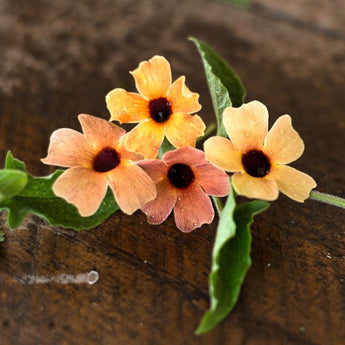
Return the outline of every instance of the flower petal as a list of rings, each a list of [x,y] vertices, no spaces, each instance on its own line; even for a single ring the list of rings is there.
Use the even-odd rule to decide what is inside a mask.
[[[316,183],[313,178],[306,174],[296,169],[289,166],[283,165],[279,165],[272,168],[270,174],[269,173],[270,178],[274,178],[280,191],[295,201],[302,202],[309,197],[311,190],[316,187]]]
[[[239,195],[243,195],[249,198],[252,198],[265,200],[269,200],[269,201],[277,199],[279,193],[277,185],[275,181],[259,178],[252,177],[246,174],[239,173],[235,173],[232,177],[232,183],[235,190]]]
[[[302,154],[304,150],[304,145],[303,141],[297,132],[292,126],[291,122],[291,118],[289,115],[285,115],[278,118],[268,133],[265,139],[264,151],[273,162],[279,164],[287,164],[294,161],[299,158]]]
[[[115,120],[121,123],[134,123],[142,121],[150,116],[148,105],[148,101],[138,94],[134,93],[130,93],[123,89],[118,88],[109,92],[106,96],[106,101],[107,107],[111,115],[110,121]]]
[[[185,147],[171,151],[168,152],[164,154],[162,158],[168,166],[170,166],[177,163],[185,164],[190,166],[193,165],[206,163],[205,154],[204,152],[198,149],[194,148],[190,146],[185,146]]]
[[[98,173],[90,169],[77,167],[66,170],[56,181],[53,186],[53,190],[55,194],[76,206],[81,216],[91,216],[96,212],[105,196],[107,189],[107,182],[105,174]]]
[[[195,183],[201,186],[204,191],[207,195],[220,196],[225,196],[229,194],[229,178],[227,174],[222,170],[209,163],[205,163],[193,167],[193,171],[195,175]]]
[[[181,112],[191,114],[197,112],[201,109],[201,105],[198,101],[199,97],[198,93],[191,92],[185,84],[185,77],[181,76],[171,85],[167,95],[167,98],[170,102],[172,106],[172,112],[177,113]]]
[[[48,155],[40,161],[46,164],[54,165],[64,167],[80,166],[81,167],[91,167],[93,161],[94,153],[88,144],[85,138],[81,133],[71,129],[63,128],[57,130],[53,132],[50,138],[50,142],[48,150]]]
[[[149,202],[142,207],[142,211],[146,214],[149,224],[160,224],[166,220],[170,214],[175,204],[177,199],[177,195],[176,190],[172,188],[168,180],[165,179],[158,182],[156,186],[157,190],[157,198]]]
[[[183,113],[173,113],[170,118],[167,122],[165,126],[165,134],[169,142],[176,147],[179,148],[186,146],[195,146],[196,138],[204,135],[204,131],[206,127],[204,123],[201,118],[197,115],[190,115]]]
[[[120,140],[121,136],[125,135],[125,130],[118,126],[114,124],[103,119],[92,116],[85,114],[79,114],[78,118],[80,122],[87,141],[96,150],[100,150],[106,147],[110,147],[115,148],[118,144]]]
[[[206,155],[206,159],[220,168],[230,172],[234,172],[243,171],[243,167],[241,161],[241,153],[233,147],[231,141],[226,138],[218,136],[214,136],[206,140],[204,144],[204,150]]]
[[[199,227],[203,224],[210,224],[214,217],[214,211],[212,203],[210,199],[204,192],[198,184],[193,184],[188,188],[179,192],[178,191],[178,196],[174,211],[175,220],[177,228],[183,232],[190,232],[195,229]]]
[[[127,133],[125,141],[125,145],[128,150],[141,154],[147,159],[155,158],[162,143],[164,138],[164,130],[162,126],[158,124],[151,120],[147,120],[140,123],[133,129]]]
[[[258,101],[252,101],[252,102],[245,104],[238,108],[229,107],[224,110],[223,117],[223,123],[235,149],[244,152],[253,149],[261,150],[263,146],[264,140],[268,130],[268,111],[265,105]]]
[[[150,177],[140,167],[133,163],[129,164],[121,164],[117,167],[107,174],[110,186],[114,193],[116,201],[123,212],[130,215],[147,203],[156,197],[156,188],[154,183]]]
[[[136,163],[151,177],[151,179],[155,182],[157,182],[166,177],[168,168],[166,164],[162,161],[157,159],[150,159],[146,160],[142,160]]]
[[[148,61],[141,62],[136,70],[132,71],[131,73],[135,79],[136,87],[140,94],[149,100],[156,99],[156,98],[165,97],[168,91],[171,84],[171,71],[169,62],[165,58],[161,56],[155,56]]]

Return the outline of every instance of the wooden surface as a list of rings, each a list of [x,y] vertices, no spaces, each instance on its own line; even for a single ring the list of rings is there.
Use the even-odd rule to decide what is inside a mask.
[[[176,229],[172,218],[160,226],[150,226],[140,211],[131,217],[118,213],[96,229],[79,232],[50,226],[39,218],[30,216],[16,232],[8,233],[4,213],[0,218],[0,228],[8,234],[0,249],[0,344],[47,345],[129,344],[134,345],[176,344],[285,345],[344,345],[345,331],[345,211],[311,201],[300,205],[282,196],[265,213],[257,217],[253,228],[252,266],[245,281],[238,304],[231,315],[214,330],[202,337],[193,334],[203,313],[208,307],[208,275],[216,222],[189,234],[182,234]],[[185,38],[192,35],[212,45],[239,73],[248,91],[247,101],[258,99],[268,105],[271,124],[280,114],[289,113],[306,144],[305,154],[294,166],[312,175],[318,183],[318,190],[345,196],[344,154],[345,140],[345,52],[344,1],[286,1],[257,0],[250,11],[242,11],[220,1],[192,0],[157,1],[114,0],[86,1],[0,0],[0,158],[4,157],[7,150],[26,162],[29,171],[37,176],[49,173],[53,169],[42,165],[39,159],[45,156],[51,131],[61,127],[80,128],[77,119],[79,112],[109,118],[104,99],[106,92],[118,86],[134,91],[134,83],[128,71],[136,68],[139,62],[161,53],[171,62],[174,78],[184,73],[190,89],[200,93],[203,108],[199,114],[209,121],[213,114],[200,59],[193,44]],[[53,279],[62,274],[79,275],[92,270],[98,271],[99,279],[95,284],[61,284],[54,282],[38,284],[45,278]]]

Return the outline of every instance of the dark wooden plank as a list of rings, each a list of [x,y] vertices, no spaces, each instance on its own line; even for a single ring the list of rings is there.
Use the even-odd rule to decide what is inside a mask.
[[[301,206],[281,196],[267,212],[258,217],[253,227],[253,263],[244,285],[238,305],[228,319],[207,335],[196,337],[193,332],[208,305],[207,278],[216,223],[184,236],[176,229],[172,218],[160,226],[149,226],[140,211],[131,217],[118,213],[96,229],[81,232],[49,226],[37,217],[29,217],[19,229],[9,234],[2,215],[0,229],[8,233],[6,242],[0,245],[0,344],[221,344],[244,345],[343,344],[345,306],[344,213],[337,209],[309,201]],[[344,100],[345,56],[341,27],[331,28],[340,35],[333,36],[269,16],[254,8],[251,12],[244,12],[220,2],[193,0],[162,2],[115,1],[83,2],[8,1],[0,1],[0,157],[10,148],[15,156],[26,161],[29,171],[35,174],[45,174],[53,170],[40,164],[39,158],[45,156],[50,132],[59,127],[79,128],[76,115],[83,112],[108,118],[104,97],[109,90],[118,86],[134,91],[134,84],[128,71],[134,69],[140,61],[161,53],[171,61],[174,77],[185,74],[190,88],[200,93],[203,110],[199,113],[210,122],[212,111],[200,60],[195,49],[185,37],[193,35],[209,43],[231,63],[241,76],[248,90],[247,100],[260,99],[269,107],[273,119],[284,113],[290,113],[306,144],[306,153],[294,166],[311,174],[318,182],[320,190],[345,196],[343,148],[345,144]],[[78,275],[93,270],[100,274],[96,284],[29,284],[29,277],[53,277],[63,273]]]

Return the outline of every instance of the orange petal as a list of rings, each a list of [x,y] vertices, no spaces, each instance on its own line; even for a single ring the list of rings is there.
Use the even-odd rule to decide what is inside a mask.
[[[136,163],[151,177],[151,179],[155,182],[157,182],[161,180],[167,176],[168,167],[163,161],[156,159],[150,159],[146,160],[143,160]]]
[[[200,94],[191,92],[185,84],[185,78],[186,77],[182,76],[176,80],[171,86],[167,94],[167,98],[170,102],[172,106],[172,112],[176,113],[180,112],[190,114],[197,112],[201,109],[201,105],[198,101]]]
[[[150,177],[140,167],[133,163],[129,164],[121,164],[107,174],[110,186],[114,193],[116,201],[123,212],[127,214],[131,214],[156,197],[156,188],[154,183]]]
[[[156,188],[157,186],[157,197],[153,200],[149,202],[142,207],[142,211],[146,214],[149,224],[160,224],[166,220],[170,214],[176,202],[177,198],[177,194],[175,189],[171,187],[171,186],[167,179],[164,179],[157,183]]]
[[[289,115],[285,115],[278,118],[268,133],[266,137],[264,147],[264,151],[272,161],[278,164],[287,164],[294,161],[299,158],[302,154],[304,150],[304,145],[303,141],[297,132],[292,126],[291,122],[291,118]]]
[[[239,173],[235,173],[232,177],[232,183],[235,190],[239,195],[243,195],[249,198],[259,199],[266,200],[273,200],[277,199],[279,193],[277,185],[275,181],[259,178],[252,177],[246,174]]]
[[[212,203],[210,199],[204,192],[198,184],[193,184],[188,188],[178,193],[178,196],[174,211],[175,220],[177,228],[184,232],[190,232],[195,229],[199,227],[203,224],[210,224],[214,217],[214,211]]]
[[[106,101],[107,107],[111,115],[110,121],[116,120],[122,123],[134,123],[142,121],[150,116],[149,111],[148,105],[148,101],[144,99],[141,95],[134,93],[130,93],[123,89],[115,89],[106,94]]]
[[[163,159],[168,166],[170,166],[176,163],[180,163],[185,164],[190,166],[193,165],[202,164],[207,162],[205,158],[205,153],[202,151],[198,149],[194,148],[190,146],[185,146],[185,147],[171,151],[168,152],[163,155]]]
[[[264,140],[268,130],[268,111],[265,105],[258,101],[252,101],[252,102],[245,104],[238,108],[229,107],[224,110],[223,117],[223,123],[235,149],[244,152],[253,149],[261,150],[263,146]]]
[[[43,163],[53,165],[64,167],[80,166],[81,167],[91,167],[94,155],[93,151],[89,146],[84,136],[80,133],[74,130],[62,128],[57,130],[53,132],[50,138],[50,142],[47,157],[41,160]]]
[[[147,159],[154,158],[157,156],[159,148],[163,141],[164,137],[164,130],[162,126],[156,124],[153,120],[148,120],[140,123],[126,135],[125,145],[128,150],[141,154]]]
[[[243,171],[243,167],[241,161],[241,153],[233,147],[231,141],[223,137],[218,136],[214,136],[206,140],[204,144],[204,150],[206,155],[206,159],[217,166],[229,172]]]
[[[66,170],[56,181],[53,186],[53,190],[55,194],[76,206],[81,216],[91,216],[96,212],[105,196],[107,189],[107,182],[105,174],[98,173],[90,169],[76,167]]]
[[[195,183],[201,186],[203,190],[204,190],[206,194],[215,196],[219,196],[223,197],[229,194],[229,178],[227,174],[222,170],[216,167],[209,163],[205,163],[193,167],[193,171],[195,175]]]
[[[306,174],[289,166],[283,165],[279,165],[272,168],[269,176],[275,180],[280,191],[295,201],[302,202],[309,197],[311,190],[316,187],[316,183],[313,178]]]
[[[115,148],[118,144],[120,140],[121,136],[125,135],[125,130],[118,126],[103,119],[88,115],[84,114],[79,114],[78,118],[84,132],[86,139],[92,147],[96,150],[100,150],[106,147],[110,147]]]
[[[165,128],[165,133],[168,140],[171,144],[178,148],[186,146],[195,146],[196,138],[204,135],[204,131],[206,127],[204,123],[201,118],[197,115],[190,115],[183,113],[173,113],[170,118],[166,123]]]
[[[149,100],[156,99],[156,98],[165,97],[168,91],[171,84],[171,75],[170,64],[164,57],[160,56],[155,56],[148,61],[141,62],[136,70],[132,71],[131,73],[135,79],[136,87],[140,94]]]

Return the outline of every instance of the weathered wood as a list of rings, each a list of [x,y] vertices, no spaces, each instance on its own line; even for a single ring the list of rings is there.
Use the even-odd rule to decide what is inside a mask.
[[[300,205],[282,196],[268,211],[258,217],[253,227],[252,266],[245,281],[239,302],[231,315],[212,332],[198,337],[193,334],[203,313],[208,307],[208,273],[216,223],[189,234],[182,234],[175,228],[172,216],[161,226],[149,226],[140,211],[130,217],[117,213],[96,229],[81,232],[49,226],[38,217],[30,216],[18,230],[9,233],[2,214],[0,229],[7,233],[6,243],[0,244],[0,344],[69,344],[230,344],[261,345],[290,345],[343,344],[345,313],[344,211],[310,201]],[[302,25],[290,20],[281,21],[272,2],[256,1],[270,9],[269,14],[257,7],[245,12],[221,2],[201,0],[165,1],[113,1],[83,2],[9,1],[1,0],[0,5],[0,158],[10,149],[18,159],[25,160],[29,171],[37,175],[53,171],[38,160],[46,154],[50,132],[61,127],[79,128],[76,114],[87,113],[109,118],[103,97],[110,90],[118,86],[134,91],[134,83],[128,71],[136,68],[139,62],[161,53],[171,62],[174,77],[184,74],[191,90],[199,92],[203,106],[200,115],[211,122],[212,109],[200,60],[195,48],[186,38],[192,35],[212,45],[239,73],[248,91],[247,100],[259,99],[267,105],[271,113],[271,121],[285,113],[292,115],[294,125],[305,141],[307,151],[294,166],[310,174],[318,181],[318,190],[345,196],[344,169],[345,124],[344,115],[345,46],[343,22],[331,27],[335,35],[311,28],[303,7],[294,13],[280,8],[288,16],[297,16]],[[61,274],[81,274],[92,270],[99,272],[99,281],[93,285],[84,284],[30,283],[32,277],[55,277]],[[345,5],[338,0],[339,13],[344,13]],[[295,9],[301,4],[298,0],[290,2]],[[323,13],[330,22],[332,10]],[[320,0],[322,6],[334,6],[325,1]]]

